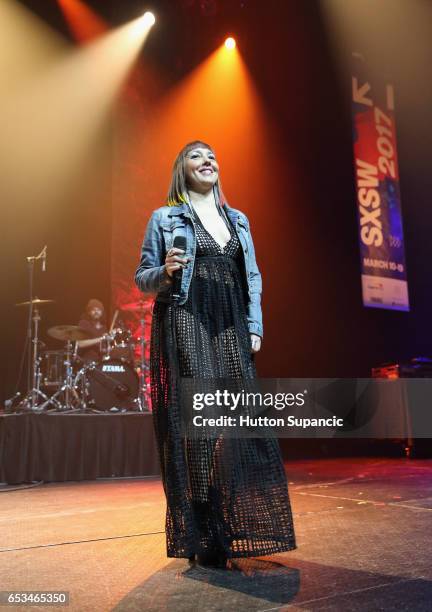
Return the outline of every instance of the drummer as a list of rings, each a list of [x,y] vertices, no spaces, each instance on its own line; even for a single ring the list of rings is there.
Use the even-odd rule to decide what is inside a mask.
[[[93,298],[88,301],[85,311],[81,316],[78,325],[81,329],[87,333],[88,339],[77,341],[78,353],[82,360],[86,362],[95,361],[100,361],[101,357],[100,348],[100,342],[103,336],[107,331],[105,311],[103,304],[100,300]]]

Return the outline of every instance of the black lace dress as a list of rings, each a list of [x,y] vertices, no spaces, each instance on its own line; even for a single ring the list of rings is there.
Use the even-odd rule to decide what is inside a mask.
[[[176,307],[156,300],[153,310],[150,365],[153,417],[160,458],[162,477],[167,502],[166,523],[167,557],[188,557],[198,553],[224,551],[228,558],[267,555],[296,548],[294,529],[285,473],[277,439],[215,437],[190,439],[181,432],[180,419],[178,377],[216,378],[227,377],[256,378],[256,373],[248,328],[244,294],[242,290],[241,264],[242,250],[235,230],[225,218],[232,236],[223,249],[207,231],[195,214],[197,245],[195,264],[187,301],[184,305]]]

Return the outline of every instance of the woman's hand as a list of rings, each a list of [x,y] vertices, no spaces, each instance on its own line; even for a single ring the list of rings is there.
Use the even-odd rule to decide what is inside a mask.
[[[256,353],[260,350],[261,346],[261,337],[255,334],[250,334],[251,340],[251,351],[252,353]]]
[[[186,257],[181,256],[186,252],[182,249],[171,247],[173,248],[169,249],[166,255],[165,264],[167,273],[171,278],[175,271],[181,268],[185,268],[188,262],[192,258]]]

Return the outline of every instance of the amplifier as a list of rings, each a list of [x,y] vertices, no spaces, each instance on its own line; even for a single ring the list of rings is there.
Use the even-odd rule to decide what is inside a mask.
[[[427,357],[416,357],[407,362],[397,363],[385,363],[378,367],[372,368],[371,373],[373,378],[384,378],[388,379],[405,378],[432,378],[432,359]]]

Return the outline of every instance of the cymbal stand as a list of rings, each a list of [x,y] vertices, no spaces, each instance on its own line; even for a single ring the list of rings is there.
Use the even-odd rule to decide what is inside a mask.
[[[36,306],[30,305],[33,309],[33,318],[32,316],[34,330],[32,336],[31,345],[33,345],[32,356],[32,388],[30,388],[27,394],[21,401],[18,406],[18,409],[22,408],[35,411],[40,409],[38,402],[41,398],[45,401],[49,399],[47,395],[40,390],[41,373],[40,368],[40,358],[38,354],[39,340],[38,336],[39,330],[39,322],[41,319],[38,307]]]

